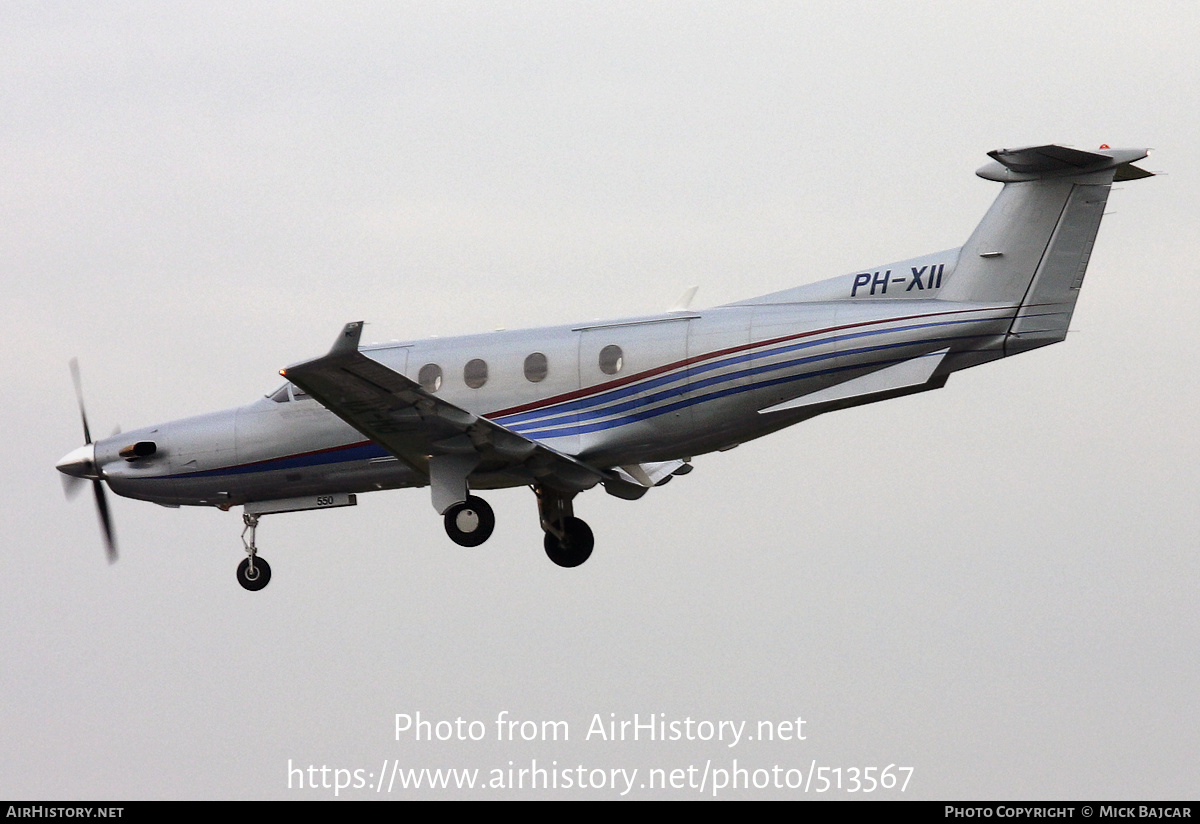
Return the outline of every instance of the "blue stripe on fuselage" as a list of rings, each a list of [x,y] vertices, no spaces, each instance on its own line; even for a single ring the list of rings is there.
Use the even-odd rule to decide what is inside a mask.
[[[330,449],[288,456],[210,470],[170,475],[165,478],[186,478],[190,479],[275,471],[294,469],[338,463],[358,461],[387,456],[391,454],[374,442],[360,442]]]
[[[670,375],[658,377],[590,397],[516,415],[499,418],[497,422],[523,434],[537,434],[543,436],[557,426],[575,424],[579,418],[594,418],[649,405],[676,395],[729,381],[741,379],[762,372],[826,358],[864,353],[894,346],[909,346],[941,339],[930,339],[883,346],[840,351],[812,358],[792,360],[784,363],[726,373],[700,381],[691,380],[686,384],[664,391],[619,404],[612,402],[661,386],[677,383],[682,379],[744,363],[779,356],[787,353],[832,343],[891,333],[978,322],[978,318],[933,322],[855,332],[813,340],[794,342],[765,351],[752,351],[698,365],[685,366]],[[604,406],[587,413],[588,408]]]
[[[538,429],[535,424],[525,428],[513,427],[514,431],[533,439],[548,439],[595,432],[618,427],[637,421],[649,419],[712,400],[800,380],[872,367],[880,368],[911,360],[907,358],[889,358],[804,372],[732,387],[649,409],[590,423],[570,421],[567,425]],[[716,377],[704,383],[709,386],[724,383],[739,377],[765,373],[803,364],[827,360],[845,355],[887,350],[923,344],[932,344],[966,340],[979,336],[972,335],[929,339],[877,346],[808,357],[764,366]],[[635,409],[646,404],[636,401],[621,405],[622,410]],[[667,393],[660,393],[660,398],[685,394],[686,388]],[[609,414],[609,409],[591,415],[591,420]]]
[[[771,340],[754,343],[748,351],[725,357],[710,355],[682,365],[671,372],[607,391],[600,387],[590,396],[495,419],[499,423],[526,437],[543,440],[601,431],[670,413],[696,404],[794,381],[868,367],[884,367],[909,358],[885,359],[788,375],[696,395],[696,391],[780,370],[840,357],[918,345],[971,339],[974,335],[923,339],[833,352],[723,373],[699,381],[689,380],[697,375],[831,343],[899,332],[1001,319],[976,317],[867,330],[790,342],[765,350],[759,348],[773,345]],[[189,479],[239,475],[363,461],[391,455],[382,447],[370,441],[215,469],[171,474],[163,479]],[[690,397],[650,409],[644,407],[687,393]],[[671,387],[653,394],[630,398],[659,387]],[[624,403],[613,403],[629,397]]]

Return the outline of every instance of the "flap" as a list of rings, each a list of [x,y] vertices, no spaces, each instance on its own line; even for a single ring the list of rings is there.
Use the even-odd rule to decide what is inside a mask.
[[[366,356],[357,349],[362,323],[347,324],[328,355],[287,367],[280,373],[372,441],[425,476],[430,477],[430,457],[454,455],[478,459],[473,473],[513,472],[571,495],[605,481],[615,480],[609,474],[439,398],[405,376]]]

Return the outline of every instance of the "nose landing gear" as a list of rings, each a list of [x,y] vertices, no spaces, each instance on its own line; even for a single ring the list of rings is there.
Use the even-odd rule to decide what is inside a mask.
[[[241,562],[237,569],[237,580],[242,587],[249,591],[258,591],[266,587],[271,577],[271,569],[265,560],[258,557],[255,542],[255,534],[259,516],[247,513],[243,515],[244,527],[241,537],[248,557]],[[246,539],[249,532],[249,540]]]

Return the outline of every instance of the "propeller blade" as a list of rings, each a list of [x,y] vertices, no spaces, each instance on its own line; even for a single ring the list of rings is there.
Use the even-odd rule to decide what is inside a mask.
[[[92,481],[97,512],[101,523],[107,558],[110,564],[117,560],[116,538],[103,481],[100,477]],[[85,446],[92,443],[83,397],[80,371],[77,358],[72,358],[69,364],[72,376],[84,434]],[[75,497],[84,479],[63,473],[63,478],[64,491],[68,498]],[[73,464],[60,464],[60,471],[65,466],[76,469]],[[94,469],[96,475],[103,475],[98,465]],[[92,463],[95,463],[93,455]]]
[[[81,417],[86,445],[92,442],[85,410],[81,382],[81,377],[77,358],[72,358],[70,362],[70,369],[72,374],[76,395]]]
[[[109,563],[114,563],[117,559],[117,551],[115,535],[112,523],[103,482],[99,480],[93,480],[93,487],[97,509],[100,519],[104,535],[106,552]]]

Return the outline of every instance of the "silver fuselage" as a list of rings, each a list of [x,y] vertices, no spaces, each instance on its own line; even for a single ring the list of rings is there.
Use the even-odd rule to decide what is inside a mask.
[[[871,402],[905,392],[763,412],[786,402],[923,355],[949,349],[926,388],[939,387],[949,372],[1003,356],[1016,307],[938,300],[931,291],[917,299],[874,300],[864,287],[854,298],[810,302],[752,303],[647,317],[363,347],[364,354],[417,382],[428,363],[441,369],[436,393],[452,403],[599,468],[682,459],[746,442],[831,409]],[[424,486],[429,479],[393,457],[313,399],[294,398],[286,390],[236,408],[127,432],[95,443],[95,459],[111,488],[120,495],[171,505],[233,505],[298,496]],[[529,484],[521,474],[472,474],[470,487],[484,489]],[[158,450],[152,458],[126,461],[116,455],[122,447],[139,440],[154,441]],[[472,389],[463,376],[471,360],[486,363],[486,380]],[[544,355],[544,368],[527,375],[526,359],[535,352]],[[619,362],[601,362],[602,349],[619,346]],[[479,363],[475,363],[471,382],[479,384]],[[848,295],[851,280],[835,287]]]
[[[694,456],[738,445],[823,413],[939,388],[952,372],[1062,341],[1068,331],[1113,183],[1153,176],[1133,163],[1147,156],[1145,148],[1084,150],[1050,144],[993,151],[977,175],[1004,185],[964,245],[697,312],[679,309],[658,316],[362,347],[363,321],[346,322],[327,353],[280,370],[288,383],[262,399],[238,408],[150,427],[91,443],[77,367],[72,367],[86,442],[56,464],[69,480],[90,478],[110,560],[117,555],[103,484],[119,494],[167,505],[243,506],[245,558],[238,568],[239,584],[254,592],[270,581],[270,567],[258,555],[255,534],[260,515],[354,505],[359,492],[424,485],[452,543],[477,547],[491,536],[496,518],[488,502],[471,491],[528,485],[535,496],[546,555],[558,566],[576,568],[591,556],[595,535],[574,512],[574,496],[598,486],[615,497],[633,501],[678,475],[687,475]]]

